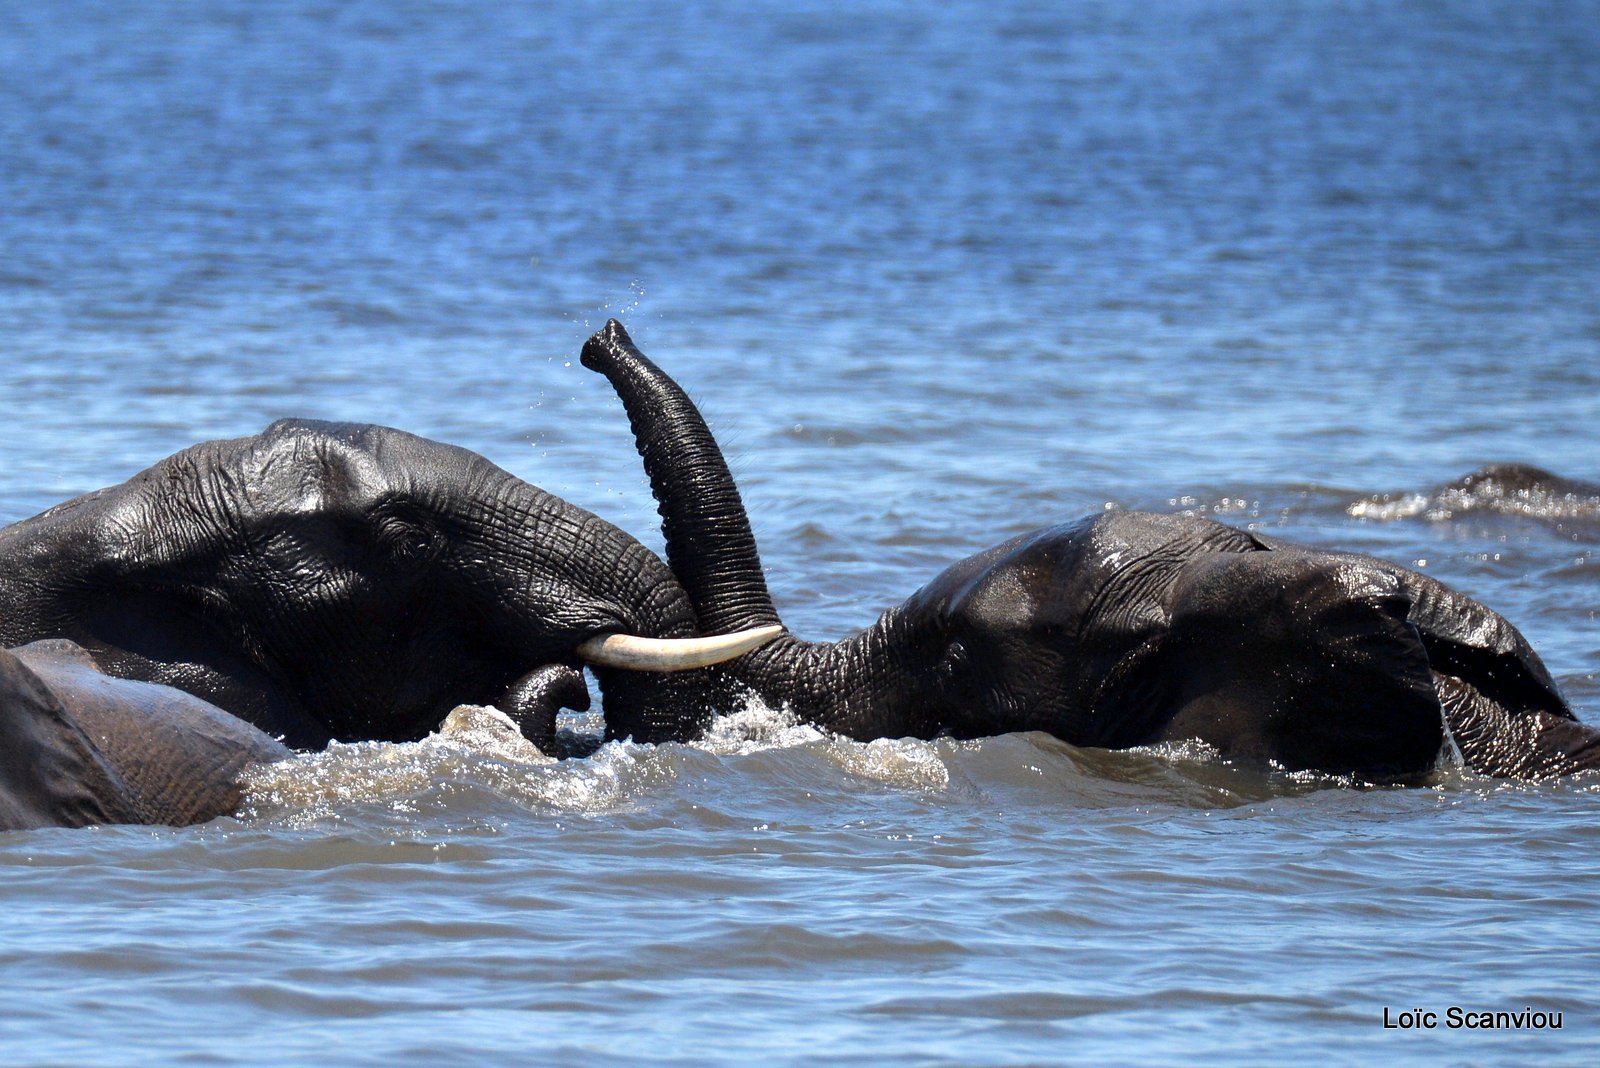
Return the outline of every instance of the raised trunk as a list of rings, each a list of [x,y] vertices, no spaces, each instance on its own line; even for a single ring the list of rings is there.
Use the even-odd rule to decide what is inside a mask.
[[[703,630],[711,634],[780,622],[762,573],[757,546],[739,493],[719,447],[697,408],[677,383],[637,349],[620,323],[613,319],[584,345],[582,363],[606,377],[624,403],[662,519],[669,564],[694,605]],[[919,727],[907,713],[900,663],[906,650],[921,650],[921,642],[898,612],[890,611],[873,626],[838,644],[810,643],[787,635],[716,669],[776,707],[787,708],[801,719],[859,738],[916,733]]]
[[[703,632],[714,634],[779,623],[761,568],[758,551],[742,500],[721,452],[695,405],[675,382],[638,351],[620,323],[613,319],[584,345],[581,358],[585,366],[604,374],[622,399],[662,517],[669,564],[693,602]]]

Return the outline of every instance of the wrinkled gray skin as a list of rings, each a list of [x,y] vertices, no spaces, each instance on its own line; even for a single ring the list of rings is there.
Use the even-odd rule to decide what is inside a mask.
[[[226,710],[296,749],[319,748],[331,740],[414,740],[431,731],[457,703],[500,704],[538,745],[550,748],[557,708],[589,705],[574,648],[593,635],[622,632],[649,637],[686,637],[698,633],[691,603],[662,562],[628,535],[595,516],[522,481],[468,451],[379,426],[284,420],[257,436],[198,444],[113,487],[86,495],[0,531],[0,645],[17,646],[43,638],[66,638],[85,648],[107,674],[173,686]],[[661,677],[597,669],[613,731],[649,733],[657,720],[677,722],[708,703],[706,671]]]
[[[100,672],[87,652],[70,641],[46,640],[0,654],[0,831],[45,827],[122,823],[189,825],[235,812],[241,800],[240,777],[249,766],[287,759],[291,751],[259,730],[201,700],[171,687],[111,677]]]
[[[1538,657],[1512,625],[1484,606],[1426,577],[1368,557],[1310,549],[1192,517],[1112,512],[1024,535],[954,565],[869,628],[837,645],[782,638],[719,669],[811,722],[858,739],[886,736],[979,736],[1019,730],[1043,730],[1074,744],[1115,748],[1197,737],[1231,756],[1378,779],[1408,780],[1430,772],[1451,740],[1470,766],[1493,775],[1538,777],[1600,766],[1600,732],[1577,722]],[[614,320],[583,348],[583,363],[607,376],[625,404],[663,516],[669,560],[709,632],[778,623],[742,502],[710,431],[681,388],[641,355]],[[694,733],[701,721],[674,724],[660,736]]]

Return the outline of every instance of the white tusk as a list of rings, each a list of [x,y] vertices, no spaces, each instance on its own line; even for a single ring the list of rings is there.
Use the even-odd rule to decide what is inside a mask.
[[[725,662],[766,644],[784,631],[782,625],[768,625],[734,633],[687,639],[656,639],[623,634],[611,634],[588,639],[577,647],[577,655],[590,664],[626,670],[654,672],[673,672],[705,667]]]

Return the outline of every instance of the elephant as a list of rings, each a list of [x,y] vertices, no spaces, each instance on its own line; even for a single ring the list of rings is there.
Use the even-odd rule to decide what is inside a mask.
[[[1429,775],[1453,746],[1467,765],[1489,775],[1538,777],[1600,767],[1600,732],[1578,721],[1536,653],[1509,622],[1485,606],[1425,576],[1367,556],[1304,547],[1200,518],[1115,511],[1022,535],[953,565],[868,628],[836,644],[807,642],[788,634],[715,669],[804,720],[855,739],[896,736],[969,738],[1015,731],[1044,731],[1075,745],[1118,749],[1196,737],[1228,757],[1384,781],[1416,781]],[[780,626],[741,497],[714,438],[683,389],[639,352],[620,323],[613,319],[583,346],[581,362],[608,379],[624,404],[662,516],[668,559],[708,631]],[[652,737],[690,735],[703,726],[703,716],[667,726]]]
[[[1581,508],[1591,513],[1600,505],[1600,484],[1559,476],[1536,466],[1519,463],[1497,463],[1484,466],[1435,490],[1432,496],[1447,503],[1466,509],[1480,508],[1511,512],[1558,510],[1563,505],[1569,508]]]
[[[1519,463],[1498,463],[1484,466],[1422,495],[1386,494],[1358,501],[1349,507],[1350,514],[1364,518],[1388,518],[1421,514],[1430,519],[1448,519],[1472,513],[1526,517],[1547,523],[1558,529],[1592,535],[1600,521],[1600,484],[1559,476],[1541,468]]]
[[[1527,516],[1558,529],[1592,537],[1600,523],[1600,485],[1557,475],[1529,464],[1489,464],[1435,489],[1426,496],[1426,515],[1430,518],[1448,518],[1473,512],[1495,515]]]
[[[68,640],[46,639],[12,650],[0,650],[0,831],[113,823],[187,825],[234,813],[241,801],[241,775],[252,766],[289,758],[291,750],[264,732],[183,691],[164,685],[105,676],[87,650]]]
[[[468,450],[380,426],[285,419],[254,436],[201,443],[173,455],[117,486],[95,491],[0,530],[0,647],[58,638],[74,642],[109,676],[175,687],[231,714],[295,749],[319,749],[332,740],[415,741],[459,704],[493,704],[510,714],[536,745],[551,747],[558,708],[589,708],[582,667],[592,668],[603,692],[608,727],[649,734],[657,721],[678,722],[712,700],[719,675],[701,669],[777,634],[717,635],[700,624],[685,592],[658,556],[600,517],[528,484]]]

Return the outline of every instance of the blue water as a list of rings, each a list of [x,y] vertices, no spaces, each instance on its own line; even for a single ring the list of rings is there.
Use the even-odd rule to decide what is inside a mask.
[[[248,434],[287,414],[381,422],[467,446],[659,545],[653,506],[617,400],[575,353],[611,314],[693,392],[732,457],[785,621],[806,637],[841,638],[956,559],[1018,532],[1112,506],[1191,512],[1414,565],[1483,599],[1525,630],[1585,719],[1600,719],[1600,516],[1455,512],[1411,503],[1483,462],[1520,461],[1600,481],[1600,3],[1351,3],[770,4],[66,3],[0,7],[0,521],[18,520],[205,438]],[[1213,1062],[1592,1063],[1600,1026],[1596,783],[1505,785],[1448,772],[1433,789],[1378,790],[1223,766],[1202,752],[1101,754],[1026,735],[969,743],[841,743],[755,707],[697,746],[617,746],[561,766],[441,743],[337,750],[262,784],[247,817],[187,830],[113,828],[0,836],[0,1047],[8,1064],[351,1064],[880,1062],[925,1064]],[[1382,1012],[1449,1008],[1562,1011],[1561,1031],[1385,1031]]]

